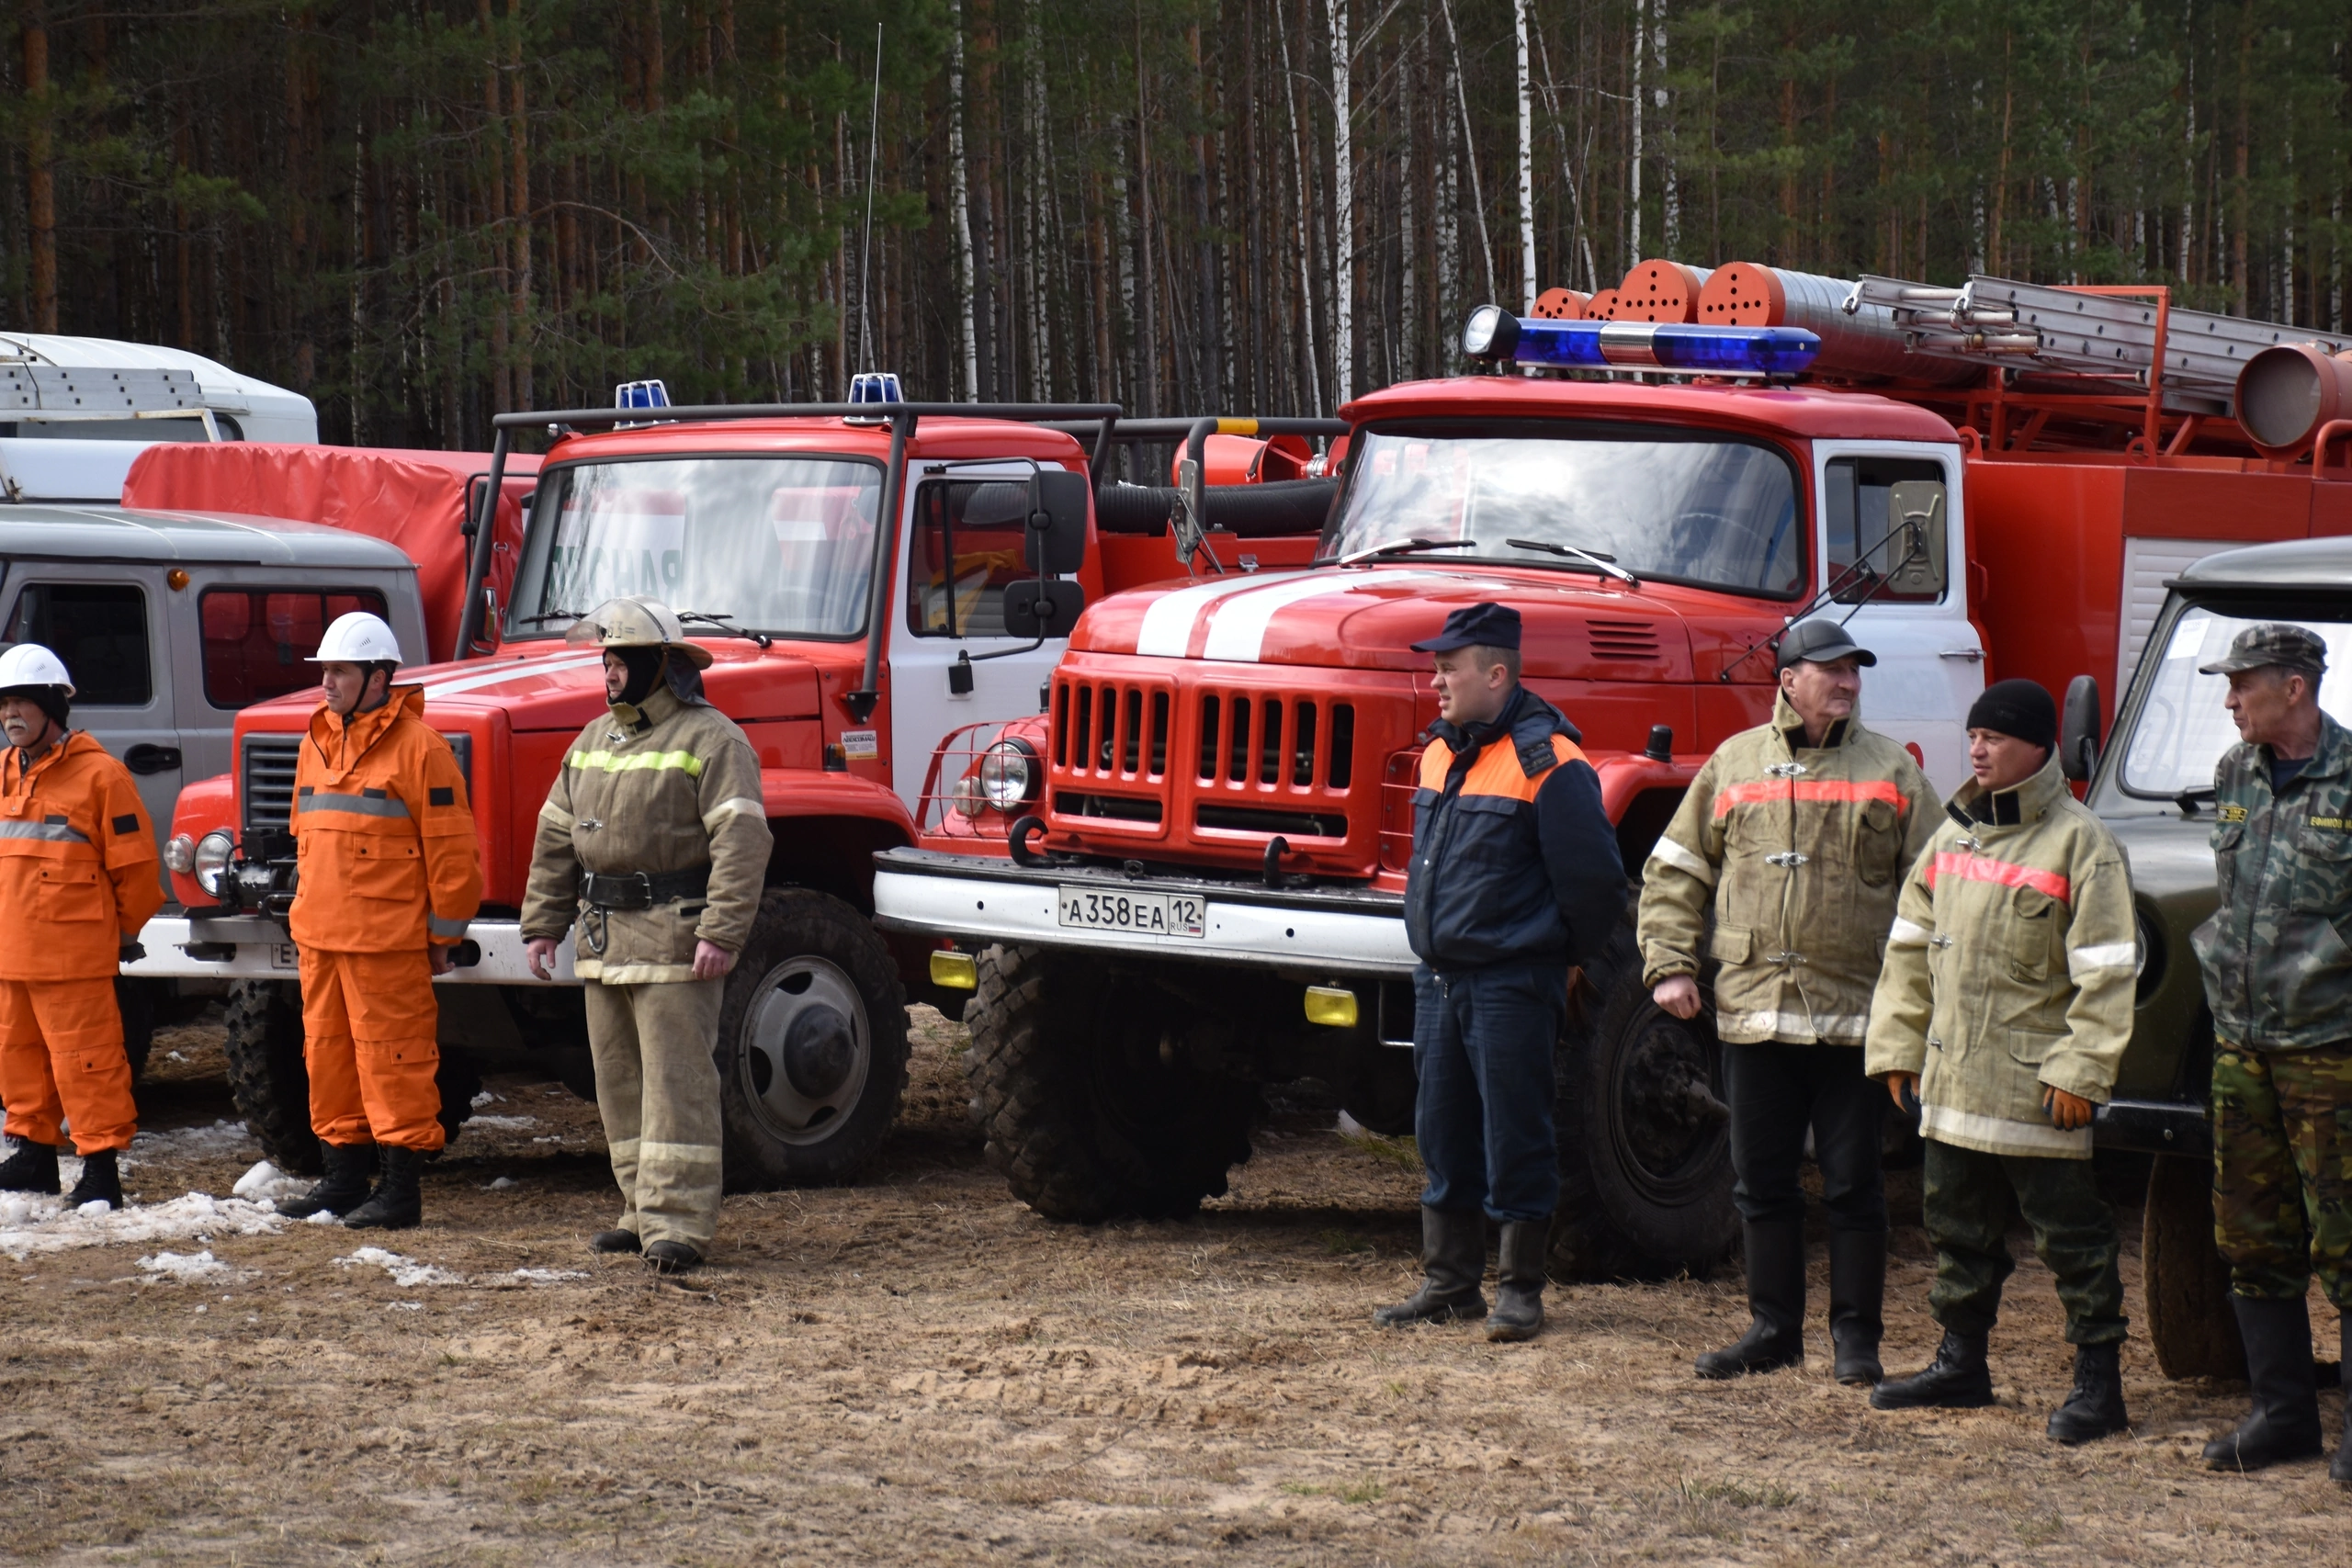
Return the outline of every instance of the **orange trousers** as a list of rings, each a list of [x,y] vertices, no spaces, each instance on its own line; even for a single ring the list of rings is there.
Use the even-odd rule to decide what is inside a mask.
[[[109,978],[71,980],[0,982],[0,1101],[6,1104],[5,1133],[13,1137],[52,1145],[62,1143],[62,1125],[70,1123],[78,1154],[127,1149],[135,1133],[137,1113],[113,981]]]
[[[301,948],[299,959],[312,1129],[322,1141],[340,1145],[375,1143],[428,1152],[440,1149],[447,1139],[439,1113],[437,1012],[427,953],[424,948],[381,953],[334,953]]]

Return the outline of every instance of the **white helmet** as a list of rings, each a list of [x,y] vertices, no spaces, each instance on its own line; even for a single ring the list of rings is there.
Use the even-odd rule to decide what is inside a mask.
[[[309,657],[308,662],[345,662],[363,665],[385,660],[398,665],[402,657],[394,633],[384,620],[369,613],[355,612],[341,615],[328,626],[316,653]]]
[[[40,645],[26,643],[14,646],[0,653],[0,691],[36,686],[60,686],[70,699],[75,690],[62,663],[51,650]]]
[[[576,622],[566,632],[567,643],[609,648],[654,647],[678,649],[698,669],[710,667],[714,658],[707,649],[688,641],[680,617],[661,601],[639,594],[610,599]]]

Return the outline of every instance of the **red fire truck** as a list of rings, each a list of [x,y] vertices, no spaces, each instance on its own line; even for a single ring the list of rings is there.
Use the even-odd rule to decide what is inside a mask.
[[[1525,616],[1525,679],[1582,728],[1629,870],[1637,872],[1696,769],[1720,740],[1767,716],[1774,687],[1769,640],[1804,614],[1835,615],[1880,655],[1863,687],[1865,721],[1911,746],[1940,789],[1964,781],[1962,716],[1990,671],[2068,691],[2070,772],[2095,754],[2107,679],[2130,671],[2169,577],[2225,543],[2352,532],[2352,478],[2329,460],[2338,341],[2298,348],[2291,329],[2171,310],[2163,291],[2060,290],[1978,277],[1963,288],[1816,278],[1748,265],[1650,276],[1645,315],[1629,306],[1643,268],[1593,321],[1570,299],[1521,321],[1487,307],[1472,317],[1464,351],[1498,373],[1395,386],[1346,405],[1342,489],[1307,570],[1155,585],[1093,604],[1053,677],[1049,712],[1010,725],[948,794],[951,829],[882,854],[874,893],[884,929],[956,943],[934,971],[974,990],[970,1072],[991,1159],[1021,1198],[1055,1218],[1176,1213],[1225,1189],[1268,1082],[1314,1076],[1374,1132],[1410,1129],[1410,969],[1400,909],[1419,753],[1436,706],[1413,643],[1461,604],[1498,599]],[[1717,1045],[1705,1015],[1683,1024],[1655,1007],[1641,982],[1630,916],[1582,984],[1557,1063],[1563,1180],[1555,1263],[1585,1277],[1707,1269],[1736,1235]],[[2187,1020],[2146,1020],[2102,1144],[2178,1154],[2203,1137]]]
[[[471,524],[469,571],[448,603],[447,660],[403,670],[469,775],[485,869],[485,904],[441,989],[444,1121],[462,1122],[484,1066],[526,1055],[593,1093],[577,982],[529,978],[516,926],[537,810],[570,739],[605,706],[597,656],[562,640],[575,616],[616,593],[648,592],[672,604],[717,657],[705,680],[710,701],[742,725],[760,756],[775,849],[760,918],[726,994],[721,1042],[730,1187],[839,1179],[855,1170],[891,1122],[905,1079],[907,999],[933,997],[924,939],[883,937],[870,922],[872,853],[916,839],[933,758],[1039,706],[1041,688],[1083,603],[1185,570],[1171,551],[1171,512],[1236,570],[1304,564],[1335,486],[1312,473],[1307,435],[1339,431],[1332,422],[1233,422],[1188,460],[1192,489],[1089,478],[1187,435],[1193,422],[1122,421],[1114,406],[939,406],[889,403],[594,410],[503,415],[481,500],[512,491],[517,434],[551,433],[518,538]],[[308,686],[236,715],[230,772],[182,791],[165,854],[175,901],[144,931],[141,976],[230,982],[228,1055],[238,1105],[272,1157],[297,1169],[314,1166],[292,947],[283,922],[293,891],[288,813],[296,752],[317,700]]]

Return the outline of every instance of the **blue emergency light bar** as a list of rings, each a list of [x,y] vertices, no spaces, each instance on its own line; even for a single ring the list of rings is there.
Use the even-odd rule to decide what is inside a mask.
[[[1734,327],[1607,321],[1567,321],[1513,317],[1496,305],[1474,310],[1464,330],[1463,351],[1470,359],[1558,368],[1661,370],[1698,375],[1782,377],[1799,374],[1810,366],[1821,348],[1819,336],[1804,329],[1786,327]]]
[[[618,409],[667,409],[671,404],[664,382],[660,379],[644,379],[616,385],[614,406]]]
[[[854,404],[875,403],[896,403],[904,401],[899,376],[894,372],[865,372],[854,374],[851,383],[848,400]]]

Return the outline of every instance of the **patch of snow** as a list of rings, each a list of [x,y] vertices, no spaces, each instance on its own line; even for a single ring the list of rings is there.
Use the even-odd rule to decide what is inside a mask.
[[[223,1157],[243,1154],[256,1144],[243,1122],[219,1120],[210,1125],[139,1132],[134,1137],[130,1153],[138,1159]]]
[[[466,1125],[476,1128],[519,1130],[541,1125],[537,1118],[516,1115],[478,1115],[470,1117]]]
[[[77,1216],[85,1218],[102,1215],[114,1212],[114,1205],[110,1201],[101,1198],[88,1201],[78,1206],[74,1211]]]
[[[342,1217],[328,1210],[322,1209],[306,1217],[302,1223],[319,1225],[342,1225]]]
[[[334,1261],[344,1266],[372,1266],[385,1269],[398,1288],[410,1289],[431,1285],[465,1284],[463,1277],[379,1247],[367,1247]]]
[[[151,1242],[193,1236],[204,1239],[212,1235],[276,1235],[284,1223],[269,1207],[234,1198],[224,1200],[201,1192],[189,1192],[181,1198],[151,1206],[133,1206],[119,1211],[87,1204],[78,1213],[68,1213],[62,1198],[0,1192],[0,1252],[20,1262],[32,1254],[61,1252],[86,1247]]]
[[[243,1272],[216,1258],[207,1248],[193,1256],[164,1251],[136,1259],[137,1267],[149,1275],[188,1282],[243,1277]]]
[[[488,1186],[489,1190],[500,1190],[513,1189],[520,1184],[513,1179],[502,1176],[493,1179]]]
[[[529,1282],[547,1283],[589,1278],[585,1271],[525,1268],[519,1268],[512,1271],[511,1277]]]
[[[264,1159],[254,1165],[238,1179],[232,1189],[233,1195],[257,1203],[273,1202],[278,1199],[299,1195],[308,1191],[311,1184],[304,1179],[283,1172],[269,1160]]]
[[[499,1102],[500,1098],[487,1089],[482,1089],[473,1096],[469,1103],[475,1107]]]
[[[424,1303],[417,1302],[395,1302],[387,1303],[389,1310],[413,1311],[424,1311]]]

